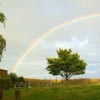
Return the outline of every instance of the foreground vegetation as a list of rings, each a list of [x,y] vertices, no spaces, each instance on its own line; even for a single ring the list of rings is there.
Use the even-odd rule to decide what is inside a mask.
[[[99,82],[100,82],[99,80],[91,80],[91,83],[88,79],[88,81],[81,79],[82,80],[77,80],[69,81],[66,83],[61,84],[61,83],[56,84],[53,86],[43,86],[41,87],[37,86],[30,88],[29,87],[27,91],[26,88],[22,87],[23,88],[19,88],[13,89],[5,90],[3,96],[3,100],[15,100],[14,94],[15,90],[19,90],[21,94],[21,100],[100,100],[100,86]],[[75,83],[76,81],[76,85]]]

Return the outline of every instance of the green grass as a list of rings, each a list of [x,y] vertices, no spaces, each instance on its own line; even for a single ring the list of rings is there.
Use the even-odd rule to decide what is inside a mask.
[[[28,90],[27,92],[25,88],[19,88],[19,89],[21,93],[21,100],[100,100],[100,85],[68,85],[70,86],[58,85],[60,86],[48,87],[41,88],[37,87],[35,87],[28,89]],[[14,92],[15,90],[13,89],[8,90],[4,91],[4,95],[3,98],[4,96],[3,100],[15,100],[14,97]]]

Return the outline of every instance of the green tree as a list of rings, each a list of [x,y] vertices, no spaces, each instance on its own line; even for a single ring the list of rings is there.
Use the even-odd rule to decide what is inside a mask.
[[[25,85],[25,82],[24,77],[20,76],[19,78],[18,76],[17,85],[20,87]]]
[[[74,75],[83,74],[85,73],[85,66],[87,65],[84,60],[80,59],[80,57],[78,53],[72,53],[72,50],[71,49],[65,50],[67,49],[58,49],[57,52],[58,57],[54,58],[47,58],[48,65],[46,69],[48,71],[49,71],[50,74],[55,75],[60,75],[65,79],[67,80],[68,79]]]
[[[0,13],[0,22],[4,24],[5,27],[5,22],[6,18],[4,14],[1,12]]]
[[[9,74],[9,79],[10,79],[13,86],[16,87],[24,85],[25,82],[24,77],[20,76],[19,78],[16,73],[12,72]]]
[[[22,77],[18,77],[18,82],[23,82],[24,84],[25,81],[23,77],[21,76]]]
[[[4,36],[0,35],[0,62],[3,55],[3,51],[5,50],[6,46],[6,40],[2,37]]]
[[[2,35],[0,35],[0,62],[3,54],[4,49],[5,51],[6,46],[6,42],[5,37],[4,39]],[[0,13],[0,22],[4,24],[5,27],[5,19],[6,19],[4,14],[1,12]]]
[[[15,74],[17,73],[13,73],[13,72],[9,74],[9,78],[10,78],[13,84],[17,84],[16,83],[18,79],[17,75]]]

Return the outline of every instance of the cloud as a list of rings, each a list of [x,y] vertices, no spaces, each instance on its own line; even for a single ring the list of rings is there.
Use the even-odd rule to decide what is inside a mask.
[[[82,47],[88,44],[88,39],[86,39],[86,40],[79,43],[79,46],[83,46]]]
[[[100,65],[100,63],[98,62],[92,62],[87,65],[89,66],[91,66],[89,67],[94,66],[99,67]]]
[[[88,75],[92,75],[97,74],[97,71],[95,70],[86,70],[86,74]]]
[[[54,46],[56,49],[61,48],[65,48],[63,49],[67,48],[71,48],[72,44],[73,43],[69,43],[65,41],[56,41],[54,44]]]
[[[13,66],[27,48],[31,43],[32,41],[37,39],[38,38],[44,33],[62,23],[77,17],[91,14],[92,13],[100,13],[100,5],[99,7],[100,1],[98,0],[63,0],[59,1],[53,0],[47,0],[49,1],[44,0],[40,1],[36,0],[32,0],[26,1],[28,0],[14,1],[9,0],[7,1],[3,1],[4,6],[1,8],[4,13],[5,11],[5,13],[7,17],[7,21],[6,28],[1,30],[3,34],[7,41],[7,45],[6,52],[4,55],[3,61],[1,65],[3,66],[10,71]],[[47,63],[45,62],[47,57],[52,57],[56,56],[56,49],[61,48],[72,48],[73,52],[78,52],[82,58],[83,59],[85,59],[88,64],[88,67],[91,69],[91,65],[92,66],[96,67],[94,68],[95,70],[97,66],[100,66],[99,62],[100,56],[100,27],[99,29],[100,23],[100,17],[97,17],[89,19],[82,21],[76,22],[76,23],[65,26],[58,30],[50,34],[38,43],[24,59],[16,72],[20,75],[28,76],[29,77],[31,76],[42,77],[46,76],[49,77],[47,72],[45,70],[46,65],[47,67]],[[91,70],[89,70],[91,72],[89,73],[96,73]],[[86,77],[87,77],[89,72],[87,71]]]

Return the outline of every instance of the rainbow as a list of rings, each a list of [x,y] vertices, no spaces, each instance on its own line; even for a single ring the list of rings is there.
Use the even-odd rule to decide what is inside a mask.
[[[59,29],[60,29],[65,26],[76,23],[80,21],[86,20],[90,18],[100,17],[100,13],[94,13],[96,14],[92,14],[88,15],[75,18],[62,23],[53,28],[52,28],[46,32],[44,33],[39,37],[33,41],[32,42],[25,50],[23,54],[21,55],[16,63],[12,69],[12,72],[16,72],[19,66],[22,62],[24,59],[33,48],[41,42],[39,41],[41,41],[45,38],[50,34],[54,32]]]

